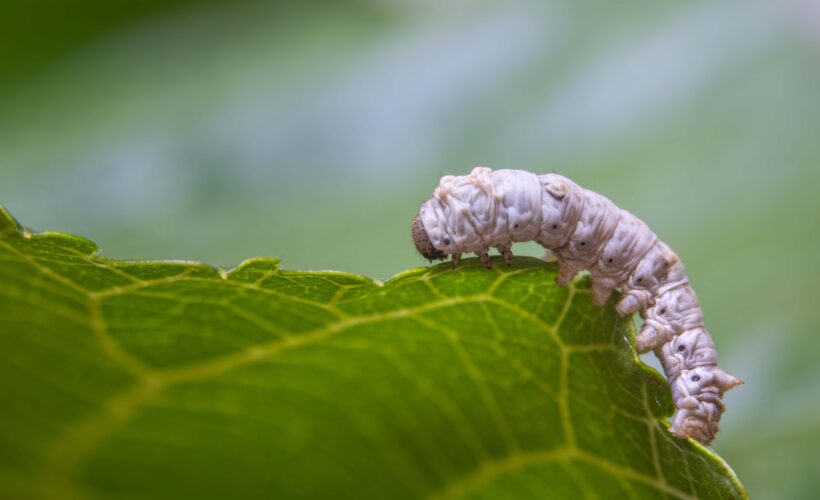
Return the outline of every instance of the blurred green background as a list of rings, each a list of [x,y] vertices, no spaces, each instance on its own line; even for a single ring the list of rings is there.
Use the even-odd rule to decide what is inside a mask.
[[[280,256],[288,269],[338,269],[380,278],[426,263],[413,252],[409,222],[443,174],[466,174],[474,164],[562,173],[644,218],[684,259],[726,369],[747,382],[726,397],[729,408],[714,448],[733,466],[753,498],[815,498],[820,488],[820,336],[817,332],[820,234],[820,6],[815,0],[655,2],[597,2],[549,1],[467,2],[399,1],[255,3],[195,0],[111,2],[97,1],[9,1],[0,10],[0,201],[29,228],[77,233],[96,241],[109,258],[195,259],[229,267],[252,255]],[[516,253],[541,254],[537,247],[524,245]]]

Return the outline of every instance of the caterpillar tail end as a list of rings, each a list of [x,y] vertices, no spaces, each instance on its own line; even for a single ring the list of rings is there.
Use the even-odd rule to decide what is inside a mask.
[[[675,415],[673,422],[669,429],[670,433],[680,438],[691,438],[705,445],[710,445],[714,439],[719,429],[716,423],[705,422],[703,418],[694,415],[690,415],[683,411],[678,411]]]
[[[673,418],[669,431],[677,437],[694,439],[707,446],[713,441],[719,430],[718,423],[725,409],[722,399],[724,393],[730,389],[742,383],[740,379],[730,375],[715,366],[709,372],[710,377],[705,376],[707,372],[696,373],[689,379],[694,381],[695,377],[698,377],[697,381],[709,380],[708,385],[702,388],[696,393],[687,391],[690,395],[679,398],[676,402],[677,410]],[[681,377],[675,382],[681,382],[685,379]],[[673,397],[675,393],[675,386],[673,386]]]

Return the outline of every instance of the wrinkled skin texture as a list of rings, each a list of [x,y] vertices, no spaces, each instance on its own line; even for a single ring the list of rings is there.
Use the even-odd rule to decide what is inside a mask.
[[[430,200],[423,204],[412,225],[413,240],[420,253],[429,260],[451,258],[455,268],[463,252],[474,252],[487,267],[491,266],[487,251],[495,247],[508,263],[512,260],[512,242],[535,241],[554,253],[559,263],[558,285],[566,286],[579,271],[588,270],[592,278],[592,300],[597,306],[605,305],[615,288],[620,288],[623,294],[615,309],[623,316],[639,311],[646,322],[635,340],[640,353],[653,350],[663,364],[677,409],[670,428],[673,434],[709,444],[718,432],[718,423],[724,410],[723,393],[742,382],[718,368],[714,344],[704,327],[701,309],[677,254],[659,239],[640,219],[616,206],[607,198],[579,186],[567,178],[556,174],[537,175],[521,170],[493,170],[477,166],[468,176],[444,176]]]

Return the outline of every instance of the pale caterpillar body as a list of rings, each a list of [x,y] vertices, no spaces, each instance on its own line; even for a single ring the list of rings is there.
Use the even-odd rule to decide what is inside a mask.
[[[412,225],[414,242],[421,254],[431,260],[452,256],[454,268],[464,252],[473,252],[490,268],[488,250],[495,247],[510,263],[512,242],[535,241],[554,253],[559,263],[558,283],[565,287],[579,271],[586,270],[591,274],[593,302],[600,306],[605,304],[615,288],[621,288],[622,296],[615,307],[621,316],[639,312],[645,321],[636,339],[638,352],[654,351],[661,361],[669,381],[676,409],[669,431],[680,437],[690,437],[708,445],[718,431],[718,422],[724,410],[723,393],[742,382],[718,368],[714,344],[704,327],[702,311],[677,254],[657,237],[644,222],[597,193],[582,188],[568,178],[555,174],[538,175],[520,170],[494,170],[477,166],[468,176],[444,176],[430,200],[423,204]]]

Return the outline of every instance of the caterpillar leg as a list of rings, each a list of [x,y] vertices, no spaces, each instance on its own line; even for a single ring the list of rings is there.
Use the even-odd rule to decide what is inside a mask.
[[[452,269],[456,269],[460,262],[462,253],[455,253],[451,255],[452,261]]]
[[[492,264],[490,260],[489,256],[486,250],[481,251],[474,252],[480,259],[483,265],[488,269],[492,269]]]
[[[612,294],[613,289],[605,286],[598,285],[593,281],[592,288],[592,300],[593,304],[600,307],[605,305]]]
[[[512,265],[513,255],[509,246],[498,246],[497,249],[502,255],[508,267]]]
[[[635,294],[631,293],[626,293],[620,301],[616,305],[616,311],[622,316],[626,316],[632,314],[637,311],[641,309],[642,302]]]
[[[577,264],[571,263],[567,261],[562,261],[560,264],[558,277],[556,279],[556,283],[562,286],[567,286],[572,279],[574,278],[576,274],[582,270],[582,266],[578,266]]]
[[[544,260],[549,263],[557,262],[558,260],[558,256],[552,251],[548,249],[545,249],[545,254],[544,252],[543,260]]]
[[[636,337],[636,344],[638,352],[643,353],[653,349],[661,343],[662,339],[658,331],[650,325],[645,324]]]

